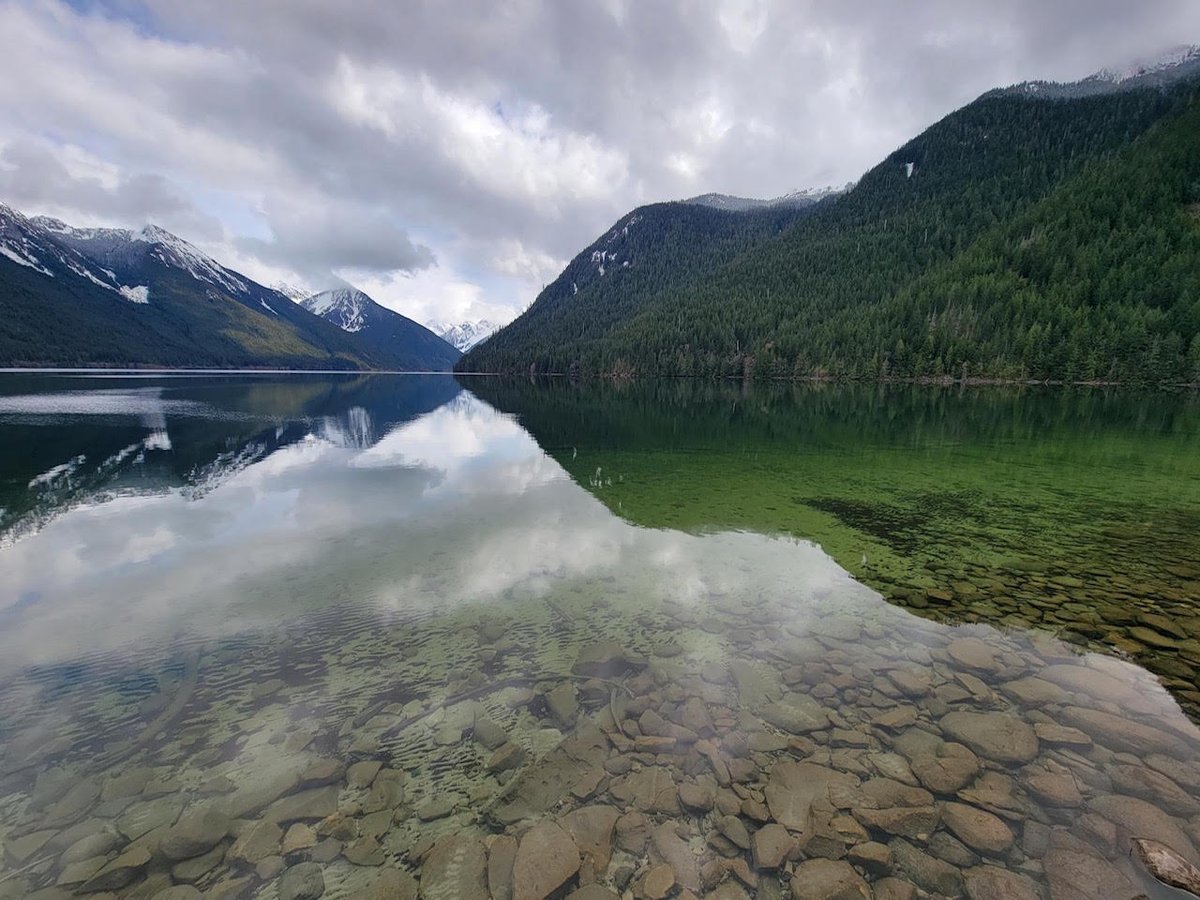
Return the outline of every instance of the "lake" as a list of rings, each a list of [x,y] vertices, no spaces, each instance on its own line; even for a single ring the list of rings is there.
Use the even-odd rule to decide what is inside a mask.
[[[538,380],[366,375],[125,375],[0,374],[0,897],[424,897],[755,897],[828,897],[1117,898],[1182,896],[1150,878],[1130,842],[1150,838],[1200,865],[1200,400],[1194,395],[1051,389]]]

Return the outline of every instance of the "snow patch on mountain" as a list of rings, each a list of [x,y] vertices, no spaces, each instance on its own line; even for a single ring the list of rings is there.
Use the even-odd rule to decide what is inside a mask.
[[[164,264],[181,268],[197,279],[216,284],[233,293],[246,294],[249,290],[247,284],[235,274],[204,254],[185,240],[155,225],[148,225],[135,235],[134,239],[155,245],[153,253]]]
[[[310,312],[332,322],[344,331],[355,333],[362,330],[367,324],[367,312],[375,303],[364,293],[354,288],[341,288],[316,294],[300,302],[301,306]]]
[[[278,281],[271,285],[271,289],[283,295],[294,302],[299,304],[312,295],[312,291],[301,288],[283,281]]]
[[[1104,68],[1082,80],[1071,82],[1029,81],[986,92],[983,97],[1016,94],[1040,98],[1065,99],[1092,96],[1136,89],[1162,89],[1184,80],[1200,77],[1200,45],[1180,45],[1154,57],[1134,60],[1124,65]]]
[[[432,321],[425,323],[425,327],[464,353],[488,338],[498,330],[499,326],[486,319],[456,323]]]
[[[847,192],[854,186],[854,182],[849,182],[841,187],[830,186],[794,190],[774,198],[768,199],[750,198],[718,193],[707,193],[690,198],[681,202],[695,205],[700,205],[733,212],[744,212],[752,210],[783,206],[809,206],[826,198]]]

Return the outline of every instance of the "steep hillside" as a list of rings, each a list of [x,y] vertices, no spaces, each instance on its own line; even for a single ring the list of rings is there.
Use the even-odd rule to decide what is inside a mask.
[[[285,296],[224,267],[174,235],[150,225],[138,233],[122,229],[77,229],[53,219],[29,217],[0,205],[0,366],[90,366],[269,367],[315,369],[398,368],[399,356],[363,342],[295,305]]]
[[[725,258],[701,242],[676,264],[656,267],[634,288],[578,296],[568,310],[561,286],[571,267],[518,320],[460,361],[460,371],[631,372],[662,375],[879,376],[972,376],[1173,380],[1186,371],[1197,328],[1188,273],[1197,269],[1188,229],[1187,204],[1200,201],[1192,172],[1200,135],[1193,123],[1194,86],[1186,80],[1163,84],[1161,77],[1148,87],[1122,84],[1121,89],[1081,96],[1016,89],[986,94],[895,151],[846,193],[772,234],[759,232]],[[983,282],[978,267],[1007,253],[1010,261],[1040,253],[1053,283],[1034,305],[1011,278],[975,300]],[[1117,258],[1112,248],[1134,251],[1153,238],[1169,234],[1169,242],[1142,258]],[[1138,282],[1144,263],[1157,267],[1153,301]],[[1069,269],[1057,254],[1060,246],[1082,249]],[[1150,372],[1138,361],[1155,346],[1160,363]],[[1107,336],[1089,362],[1081,363],[1100,335]],[[1151,185],[1161,166],[1168,167],[1159,186]],[[595,245],[570,264],[578,267]],[[722,213],[730,222],[748,214]],[[1132,338],[1120,331],[1132,322]]]
[[[400,314],[378,304],[364,292],[351,288],[341,288],[320,293],[301,301],[300,306],[351,334],[368,346],[395,359],[397,368],[412,371],[449,371],[461,354],[459,350],[428,329]]]
[[[820,204],[783,205],[732,212],[701,203],[673,202],[646,206],[630,212],[575,258],[524,314],[468,353],[455,368],[461,372],[515,371],[532,367],[540,371],[566,371],[584,360],[581,348],[596,345],[672,286],[711,274],[746,250],[778,234],[820,208]]]

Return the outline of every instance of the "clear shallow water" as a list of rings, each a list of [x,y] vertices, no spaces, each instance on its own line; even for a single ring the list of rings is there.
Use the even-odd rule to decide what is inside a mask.
[[[492,407],[446,377],[256,377],[0,380],[5,546],[0,552],[0,897],[106,890],[148,898],[178,882],[220,896],[287,896],[317,866],[326,896],[508,896],[593,883],[646,896],[666,877],[701,896],[818,896],[823,880],[842,878],[859,896],[906,897],[905,882],[935,896],[1167,897],[1128,855],[1130,837],[1156,838],[1200,864],[1200,734],[1160,679],[1111,645],[964,608],[933,622],[887,600],[844,568],[856,531],[811,532],[843,559],[800,537],[805,525],[737,522],[702,490],[695,467],[672,473],[680,442],[623,433],[619,423],[671,419],[681,408],[643,395],[608,397],[586,424],[562,415],[559,396],[471,381]],[[1193,433],[1123,428],[1122,471],[1155,470],[1188,446]],[[740,483],[743,497],[773,489],[767,474],[686,445]],[[731,415],[725,446],[769,457],[780,448]],[[708,517],[670,527],[642,527],[691,499]],[[1054,484],[1065,471],[1062,446],[1025,464]],[[825,429],[823,459],[849,456],[870,432],[856,443]],[[1072,622],[1094,622],[1085,599],[1068,599],[1054,613]],[[889,558],[888,582],[922,583],[901,562]],[[939,479],[966,478],[967,463],[940,458]],[[1176,603],[1194,602],[1186,567],[1175,577]],[[1186,517],[1192,500],[1185,480],[1170,510]],[[996,542],[976,535],[973,559],[989,559]],[[681,405],[701,422],[709,402],[701,395]],[[648,471],[658,472],[656,499],[638,489]],[[1005,458],[995,439],[978,442],[987,459]],[[1073,513],[1081,500],[1063,483],[1062,509]],[[1152,471],[1137,492],[1152,496]]]

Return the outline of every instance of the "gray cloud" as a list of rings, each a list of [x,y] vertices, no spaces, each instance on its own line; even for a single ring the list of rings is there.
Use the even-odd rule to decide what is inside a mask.
[[[437,259],[430,248],[412,242],[405,231],[380,210],[350,208],[338,201],[306,207],[288,201],[273,201],[266,214],[273,232],[273,240],[249,237],[236,239],[236,244],[241,251],[266,261],[288,266],[315,283],[326,282],[334,269],[350,269],[365,273],[385,274],[399,271],[409,273],[435,265]]]
[[[151,221],[187,231],[200,239],[217,239],[223,235],[222,225],[216,218],[203,214],[179,188],[161,175],[150,173],[119,173],[107,179],[72,173],[51,147],[43,143],[20,138],[0,148],[0,197],[17,206],[52,210],[67,217],[79,214],[100,218],[115,224],[138,226]]]
[[[139,10],[128,3],[86,16],[46,0],[0,6],[0,135],[47,135],[97,148],[123,172],[155,172],[220,193],[234,211],[223,221],[240,252],[311,277],[318,270],[430,272],[472,248],[477,262],[454,277],[479,282],[498,304],[515,309],[530,301],[541,277],[516,260],[566,260],[626,210],[640,203],[714,190],[759,196],[853,179],[903,141],[988,88],[1030,78],[1070,79],[1185,41],[1200,40],[1200,6],[1188,0],[1015,0],[1009,3],[945,0],[914,4],[732,0],[702,4],[678,0],[609,0],[581,5],[538,0],[395,4],[388,0],[263,2],[158,0]]]

